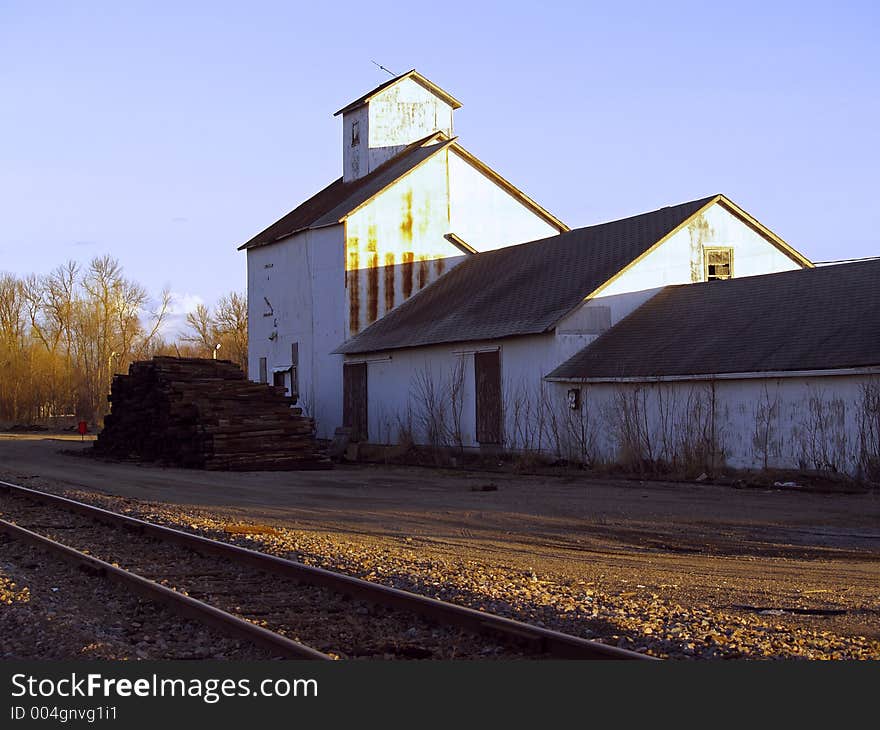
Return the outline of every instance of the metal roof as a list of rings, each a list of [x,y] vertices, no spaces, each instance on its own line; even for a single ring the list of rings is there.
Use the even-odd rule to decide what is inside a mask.
[[[413,69],[388,80],[357,99],[335,112],[334,117],[361,106],[382,91],[407,78],[410,78],[449,104],[454,110],[460,108],[462,105],[456,98],[423,76],[414,69]]]
[[[480,340],[546,332],[607,281],[719,196],[713,196],[620,220],[574,230],[544,239],[473,255],[340,347],[336,352],[350,354],[454,342]]]
[[[549,375],[548,379],[604,379],[797,371],[830,370],[880,365],[880,261],[866,261],[720,281],[667,287]]]

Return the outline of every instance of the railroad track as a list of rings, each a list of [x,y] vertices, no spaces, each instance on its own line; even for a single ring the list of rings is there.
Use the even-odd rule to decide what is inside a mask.
[[[279,657],[318,659],[351,658],[393,658],[412,659],[495,658],[647,659],[651,657],[386,586],[167,527],[38,490],[0,480],[0,531],[80,566],[88,572],[114,580],[176,612],[263,647]]]

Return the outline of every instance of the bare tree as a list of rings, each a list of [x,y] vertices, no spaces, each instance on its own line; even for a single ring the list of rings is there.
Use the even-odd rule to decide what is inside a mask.
[[[248,344],[248,335],[247,302],[246,295],[232,292],[220,298],[215,309],[214,326],[226,358],[238,363],[245,369],[247,364]]]
[[[195,308],[186,315],[186,322],[192,333],[183,336],[181,340],[191,343],[201,350],[203,356],[209,355],[215,344],[213,320],[210,311],[206,305],[199,303]]]
[[[15,420],[52,418],[64,415],[76,415],[90,419],[101,419],[107,408],[106,396],[112,373],[125,369],[132,360],[149,356],[161,345],[159,332],[167,312],[170,295],[164,291],[157,305],[151,308],[148,295],[143,286],[125,277],[119,261],[109,256],[94,258],[83,270],[71,260],[44,276],[31,275],[21,278],[8,274],[0,275],[0,361],[4,377],[0,379],[0,418]]]
[[[10,418],[17,419],[21,416],[23,405],[22,401],[23,391],[26,385],[26,348],[23,288],[21,281],[12,275],[4,273],[0,275],[0,364],[4,377],[0,378],[0,407]]]
[[[244,294],[232,292],[220,298],[213,313],[206,305],[200,303],[195,309],[187,314],[187,324],[191,332],[182,338],[186,342],[191,343],[203,357],[210,357],[218,343],[223,357],[239,364],[245,370],[247,366],[248,337],[247,332],[247,300]]]

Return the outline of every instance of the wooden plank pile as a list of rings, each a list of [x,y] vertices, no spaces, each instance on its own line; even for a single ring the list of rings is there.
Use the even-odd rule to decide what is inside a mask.
[[[96,453],[125,458],[132,457],[194,468],[213,470],[282,470],[328,468],[332,463],[314,439],[314,423],[294,407],[284,388],[249,381],[239,367],[231,361],[191,358],[155,357],[151,360],[131,363],[128,374],[114,375],[110,395],[111,411],[95,444]]]

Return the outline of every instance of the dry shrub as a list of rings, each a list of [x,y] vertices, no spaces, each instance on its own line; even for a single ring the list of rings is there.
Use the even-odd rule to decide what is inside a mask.
[[[846,471],[847,459],[846,404],[840,398],[826,398],[823,389],[808,385],[807,415],[802,421],[798,430],[799,464],[802,469],[809,469],[832,474]]]
[[[411,447],[418,443],[426,447],[435,464],[447,464],[453,449],[462,455],[464,448],[464,438],[462,430],[465,373],[463,360],[459,358],[448,374],[436,374],[428,362],[411,377],[406,414],[397,416],[399,444]]]
[[[857,403],[859,452],[858,463],[858,470],[860,478],[875,482],[880,482],[880,381],[872,379],[860,385],[860,397]]]
[[[627,471],[644,475],[679,474],[685,476],[696,476],[703,472],[711,473],[723,462],[724,452],[720,442],[723,430],[718,428],[718,419],[714,382],[704,386],[689,387],[683,399],[676,386],[660,383],[648,384],[635,384],[616,388],[610,401],[603,410],[603,419],[615,445],[617,464]]]

